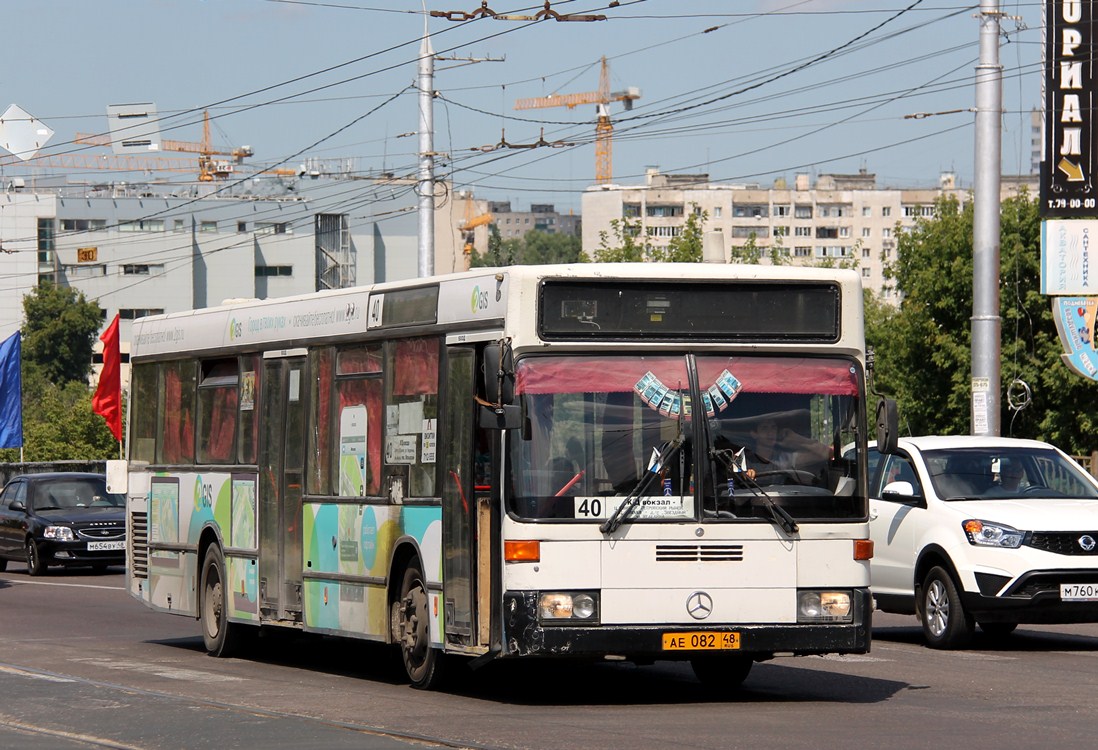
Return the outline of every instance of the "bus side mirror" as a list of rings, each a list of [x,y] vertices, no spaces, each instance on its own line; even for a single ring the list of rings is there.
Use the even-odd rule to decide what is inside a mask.
[[[512,350],[508,339],[502,339],[498,342],[489,344],[484,348],[483,365],[483,371],[486,400],[493,404],[500,405],[506,405],[514,403],[514,388],[515,376]]]
[[[878,403],[876,413],[877,450],[882,455],[895,453],[897,448],[898,418],[898,410],[896,401],[888,398],[881,398]]]

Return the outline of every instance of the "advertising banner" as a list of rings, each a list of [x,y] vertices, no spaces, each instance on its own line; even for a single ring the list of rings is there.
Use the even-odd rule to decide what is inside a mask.
[[[1098,192],[1095,185],[1095,157],[1098,147],[1095,143],[1094,78],[1095,61],[1092,49],[1094,43],[1093,0],[1047,0],[1045,7],[1045,77],[1043,83],[1045,101],[1043,155],[1041,165],[1040,208],[1042,217],[1098,217]]]

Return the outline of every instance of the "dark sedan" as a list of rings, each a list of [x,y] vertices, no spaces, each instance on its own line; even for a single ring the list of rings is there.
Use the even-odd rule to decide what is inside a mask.
[[[104,475],[91,473],[44,473],[18,476],[9,481],[0,494],[0,571],[6,570],[8,560],[25,561],[30,575],[42,575],[50,565],[89,566],[98,570],[125,563],[125,500],[123,495],[108,493]]]

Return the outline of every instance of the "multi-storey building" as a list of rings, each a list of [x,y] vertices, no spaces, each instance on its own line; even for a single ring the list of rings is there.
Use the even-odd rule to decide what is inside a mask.
[[[612,222],[618,219],[620,228],[643,235],[653,246],[663,246],[681,234],[691,212],[704,216],[703,230],[708,234],[707,242],[715,241],[726,262],[736,254],[732,251],[753,242],[763,252],[764,260],[774,248],[799,264],[827,259],[853,261],[861,270],[864,284],[887,300],[896,298],[883,273],[884,266],[895,258],[897,230],[914,225],[916,218],[932,216],[935,199],[944,194],[954,194],[963,202],[970,198],[970,190],[958,188],[953,174],[943,174],[938,187],[927,189],[894,189],[877,187],[875,175],[863,171],[856,175],[821,174],[812,185],[808,174],[798,174],[792,186],[779,179],[773,186],[710,184],[707,175],[666,175],[649,168],[644,186],[600,185],[589,188],[583,195],[583,248],[589,255],[600,247],[601,232],[614,237]],[[1034,177],[1003,179],[1003,195],[1010,195],[1024,188],[1036,195]]]
[[[493,223],[499,231],[502,239],[515,239],[523,237],[526,233],[535,230],[551,234],[558,234],[576,236],[580,235],[581,217],[570,213],[566,214],[556,212],[554,204],[531,204],[529,211],[513,211],[510,201],[487,201],[487,209],[493,218]]]
[[[9,335],[22,324],[22,297],[43,279],[78,289],[104,309],[107,322],[120,312],[122,340],[128,340],[129,321],[142,315],[187,310],[216,305],[229,298],[268,298],[411,277],[418,274],[418,224],[413,182],[389,178],[373,180],[305,179],[277,180],[246,193],[194,195],[166,193],[156,185],[65,186],[28,190],[21,181],[10,180],[0,198],[0,268],[6,293],[0,297],[0,339]],[[435,270],[441,273],[463,269],[457,228],[440,212],[435,221]]]

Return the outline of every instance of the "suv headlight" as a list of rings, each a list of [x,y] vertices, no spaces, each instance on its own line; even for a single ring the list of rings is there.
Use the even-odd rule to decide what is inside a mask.
[[[60,541],[74,541],[75,539],[72,528],[64,526],[48,526],[44,531],[44,538]]]
[[[1015,549],[1021,546],[1026,533],[1005,525],[973,519],[968,519],[961,524],[970,544],[977,546],[985,546]]]

